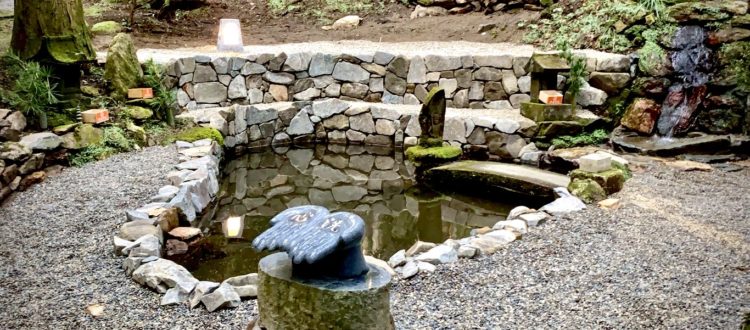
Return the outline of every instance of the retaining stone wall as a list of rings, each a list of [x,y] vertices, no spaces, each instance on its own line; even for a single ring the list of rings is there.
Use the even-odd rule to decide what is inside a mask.
[[[433,86],[445,88],[449,107],[505,109],[516,108],[529,99],[530,78],[524,69],[532,53],[467,56],[452,56],[437,55],[415,56],[395,55],[380,51],[369,54],[284,53],[274,54],[254,54],[241,57],[221,57],[202,55],[181,58],[169,63],[167,71],[177,88],[177,98],[180,106],[189,110],[233,104],[256,104],[289,101],[307,101],[327,98],[393,104],[419,104]],[[585,107],[603,105],[607,98],[607,93],[617,94],[630,80],[630,59],[626,56],[585,50],[576,53],[587,58],[587,66],[592,78],[592,87],[585,87],[579,98],[579,104]],[[560,76],[560,83],[564,83],[564,77]]]
[[[324,101],[292,102],[252,105],[235,105],[230,107],[195,110],[177,116],[191,119],[197,124],[217,128],[225,137],[225,147],[231,149],[257,148],[269,146],[283,146],[291,144],[304,145],[316,143],[353,144],[400,147],[414,145],[421,131],[418,121],[420,106],[395,105],[342,101],[338,99],[329,99]],[[492,110],[447,109],[443,140],[473,153],[485,153],[489,159],[522,160],[533,164],[541,154],[530,141],[540,128],[534,121],[524,117],[515,109],[502,111]],[[590,120],[583,117],[591,116],[591,112],[579,111],[579,120]]]

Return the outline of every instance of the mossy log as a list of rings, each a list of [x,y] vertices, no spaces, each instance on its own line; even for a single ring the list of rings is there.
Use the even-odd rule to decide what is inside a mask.
[[[15,15],[11,45],[12,49],[23,59],[31,59],[59,64],[71,64],[96,60],[96,55],[91,40],[91,34],[84,19],[83,9],[81,0],[43,0],[29,1],[15,0]]]

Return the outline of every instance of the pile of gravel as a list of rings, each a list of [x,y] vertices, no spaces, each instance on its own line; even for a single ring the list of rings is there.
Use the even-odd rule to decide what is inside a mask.
[[[452,329],[457,328],[510,328],[527,329],[550,328],[654,328],[739,329],[744,313],[750,313],[750,213],[750,168],[735,173],[713,172],[681,172],[656,163],[648,163],[615,197],[621,199],[623,206],[614,212],[593,207],[566,218],[561,218],[534,229],[521,240],[489,257],[461,261],[446,267],[442,266],[432,275],[398,283],[392,300],[394,317],[398,328]]]
[[[614,211],[594,208],[546,223],[494,255],[440,266],[435,273],[395,283],[392,293],[392,311],[398,328],[738,328],[744,314],[750,312],[750,211],[750,169],[734,173],[714,172],[682,172],[649,162],[618,195],[624,206]],[[0,323],[5,328],[118,328],[243,329],[257,313],[255,301],[243,301],[239,308],[209,313],[203,309],[189,310],[184,306],[159,307],[160,296],[130,280],[119,267],[122,260],[111,255],[111,238],[124,218],[124,210],[143,205],[159,186],[164,184],[166,174],[178,160],[174,147],[154,147],[66,171],[8,199],[0,210]],[[104,305],[104,315],[95,318],[84,311],[91,303]]]

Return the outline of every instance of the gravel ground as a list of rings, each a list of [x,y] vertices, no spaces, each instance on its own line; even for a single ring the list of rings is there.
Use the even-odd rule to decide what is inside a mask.
[[[709,172],[682,172],[654,163],[644,166],[617,196],[624,205],[615,211],[592,208],[577,214],[545,224],[503,250],[487,258],[460,262],[447,267],[439,267],[435,274],[395,285],[393,304],[396,323],[401,328],[445,328],[575,329],[606,328],[739,329],[744,314],[750,312],[750,168],[737,173]]]
[[[165,181],[166,174],[177,161],[177,154],[173,147],[153,147],[139,152],[117,155],[109,159],[79,168],[72,168],[24,192],[15,194],[0,209],[0,317],[0,329],[133,329],[137,328],[164,329],[241,329],[251,320],[255,303],[251,301],[243,302],[238,309],[209,314],[203,308],[190,311],[185,306],[159,307],[160,296],[140,286],[126,276],[121,268],[122,258],[113,256],[111,238],[124,218],[124,211],[144,204]],[[105,309],[103,317],[93,318],[84,311],[89,304],[103,304]]]
[[[750,311],[750,211],[750,168],[734,173],[681,172],[651,162],[641,168],[618,196],[624,205],[614,212],[595,208],[545,224],[495,255],[439,267],[434,274],[394,284],[392,301],[394,317],[398,328],[651,328],[738,329],[743,313]],[[128,279],[120,269],[121,259],[111,255],[111,236],[123,219],[123,210],[144,204],[177,159],[173,149],[157,147],[134,153],[124,154],[81,168],[70,169],[25,192],[17,193],[0,208],[0,319],[3,328],[68,329],[170,328],[175,329],[243,329],[255,313],[254,301],[243,302],[239,308],[210,314],[201,309],[190,311],[183,307],[158,307],[159,296]],[[104,305],[104,315],[95,319],[84,312],[87,305],[96,303]]]

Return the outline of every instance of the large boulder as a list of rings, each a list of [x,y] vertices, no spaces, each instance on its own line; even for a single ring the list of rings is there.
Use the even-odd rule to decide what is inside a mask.
[[[125,97],[129,88],[137,87],[143,75],[141,67],[136,54],[136,50],[130,35],[123,33],[119,33],[113,39],[108,50],[105,68],[105,79],[109,81],[112,87],[114,95],[118,97]]]

